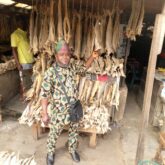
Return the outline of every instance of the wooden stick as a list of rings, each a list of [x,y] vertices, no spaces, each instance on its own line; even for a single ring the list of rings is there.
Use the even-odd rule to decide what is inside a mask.
[[[162,7],[162,14],[165,14],[165,1]]]
[[[144,151],[144,147],[145,135],[146,129],[148,125],[149,113],[150,111],[151,99],[153,87],[154,77],[155,73],[155,69],[157,57],[158,54],[160,54],[162,48],[165,32],[165,15],[163,14],[157,14],[156,17],[154,28],[153,36],[150,53],[149,63],[147,72],[147,76],[145,88],[144,99],[142,113],[142,120],[140,126],[140,131],[138,141],[138,145],[136,155],[136,159],[135,164],[137,165],[140,160],[143,160]]]

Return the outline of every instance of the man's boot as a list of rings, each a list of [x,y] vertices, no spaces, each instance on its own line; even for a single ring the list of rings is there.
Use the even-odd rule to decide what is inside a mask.
[[[48,153],[46,159],[46,161],[47,165],[54,165],[55,154],[51,153]]]
[[[75,151],[72,153],[70,153],[72,158],[75,162],[80,162],[80,158],[79,154]]]

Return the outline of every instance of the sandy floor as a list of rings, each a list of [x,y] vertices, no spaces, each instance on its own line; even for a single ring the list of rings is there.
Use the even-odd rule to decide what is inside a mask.
[[[141,115],[141,111],[136,103],[134,94],[129,94],[128,97],[127,102],[124,119],[120,124],[120,127],[114,126],[112,127],[112,131],[103,136],[98,136],[97,141],[97,145],[95,149],[88,148],[89,136],[85,135],[79,137],[79,151],[81,159],[80,165],[133,165],[135,160],[136,152],[138,137],[138,131]],[[0,151],[8,150],[12,151],[19,152],[22,157],[25,157],[30,155],[35,154],[35,158],[38,164],[39,165],[45,165],[46,147],[46,141],[47,133],[43,134],[38,141],[35,141],[32,136],[32,130],[28,126],[19,124],[15,117],[4,117],[4,121],[0,126]],[[60,165],[72,165],[77,164],[72,161],[70,155],[65,147],[65,143],[67,140],[67,132],[64,132],[59,139],[57,144],[56,157],[55,164]],[[158,130],[154,129],[150,125],[147,131],[145,146],[145,151],[144,160],[151,160],[154,156],[159,143],[157,141],[158,137]],[[17,97],[10,101],[6,108],[7,112],[11,112],[16,111],[20,113],[24,109],[25,105],[21,103]]]

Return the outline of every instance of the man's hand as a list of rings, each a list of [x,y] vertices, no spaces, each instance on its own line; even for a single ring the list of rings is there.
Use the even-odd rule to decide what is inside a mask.
[[[92,56],[94,58],[98,58],[99,56],[99,55],[98,51],[93,51]]]
[[[43,113],[42,116],[42,120],[45,125],[49,125],[48,124],[50,120],[50,119],[47,113]]]
[[[21,64],[20,63],[17,67],[19,71],[22,71],[23,69]]]

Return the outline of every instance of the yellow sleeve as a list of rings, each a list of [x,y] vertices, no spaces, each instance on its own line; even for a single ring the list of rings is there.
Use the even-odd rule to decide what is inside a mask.
[[[11,47],[18,47],[18,39],[16,35],[17,34],[12,33],[14,34],[11,34]]]

